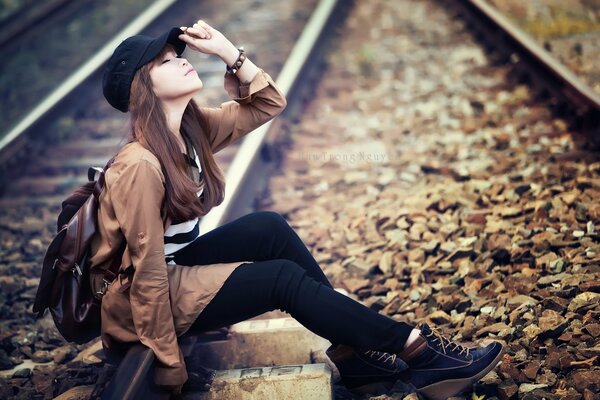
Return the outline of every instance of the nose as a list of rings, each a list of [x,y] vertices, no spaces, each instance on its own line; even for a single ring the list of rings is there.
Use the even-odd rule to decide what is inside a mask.
[[[185,66],[189,65],[189,63],[187,59],[185,58],[181,58],[180,60],[181,66]]]

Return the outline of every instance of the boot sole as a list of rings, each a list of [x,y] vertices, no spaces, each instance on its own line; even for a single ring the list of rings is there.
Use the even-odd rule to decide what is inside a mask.
[[[429,385],[418,390],[419,393],[424,395],[428,400],[444,400],[455,395],[474,383],[478,381],[493,369],[494,369],[502,356],[504,352],[504,345],[499,353],[487,367],[479,373],[469,378],[452,379],[439,382]]]
[[[388,393],[392,386],[394,382],[375,382],[351,388],[349,388],[346,386],[351,393],[356,394],[363,395],[368,394],[379,395]]]

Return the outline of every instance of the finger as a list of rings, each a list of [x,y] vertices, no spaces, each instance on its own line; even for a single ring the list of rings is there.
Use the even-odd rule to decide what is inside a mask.
[[[194,28],[200,31],[205,33],[208,36],[205,38],[210,38],[211,36],[211,34],[201,25],[197,23],[193,25]]]
[[[189,45],[193,45],[194,44],[193,40],[194,40],[191,36],[184,34],[182,34],[178,36],[179,39]]]
[[[202,26],[208,26],[208,25],[204,20],[200,19],[196,22],[196,23]]]
[[[199,27],[194,26],[194,27],[186,29],[186,33],[205,39],[210,39],[211,37],[205,30]]]
[[[203,20],[199,20],[197,23],[206,30],[208,31],[211,28],[210,25]]]
[[[195,27],[199,28],[198,27],[203,29],[207,32],[210,32],[211,27],[206,23],[204,21],[200,20],[194,24],[194,28]]]

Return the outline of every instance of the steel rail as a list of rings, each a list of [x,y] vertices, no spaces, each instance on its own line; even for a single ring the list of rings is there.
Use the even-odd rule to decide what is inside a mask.
[[[227,216],[231,213],[235,198],[239,196],[242,186],[251,170],[251,166],[255,162],[273,120],[264,124],[245,136],[227,172],[226,179],[227,187],[223,202],[218,206],[213,208],[200,222],[200,232],[205,233],[214,229],[227,220]],[[299,39],[292,50],[282,70],[276,80],[278,86],[287,97],[302,68],[305,64],[316,42],[324,28],[337,2],[336,0],[322,0],[308,22]]]
[[[493,45],[502,47],[509,52],[518,54],[517,63],[530,73],[530,77],[540,83],[559,100],[567,105],[573,112],[583,132],[595,143],[600,142],[600,96],[571,71],[557,60],[531,37],[513,24],[508,18],[484,0],[451,0],[451,3],[472,17],[471,21],[477,24],[477,28],[493,39]]]
[[[12,154],[18,151],[18,148],[24,145],[24,141],[19,139],[44,116],[52,110],[73,91],[88,79],[91,75],[102,67],[112,54],[119,43],[128,37],[137,34],[175,3],[175,0],[157,0],[134,20],[118,33],[88,60],[55,89],[49,94],[0,139],[0,153],[10,152]],[[2,158],[6,158],[11,155],[2,154]]]
[[[0,30],[0,46],[1,46],[16,39],[20,35],[26,31],[30,30],[36,24],[57,11],[62,10],[70,5],[69,3],[75,3],[71,0],[50,0],[39,3],[34,6],[29,5],[4,18],[0,22],[2,26],[2,30]]]

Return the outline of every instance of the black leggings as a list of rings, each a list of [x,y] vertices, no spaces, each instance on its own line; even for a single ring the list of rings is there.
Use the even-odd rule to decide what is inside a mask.
[[[268,211],[258,211],[246,215],[219,227],[199,237],[176,254],[174,261],[180,265],[194,265],[251,260],[255,262],[242,264],[234,270],[214,297],[200,314],[191,327],[189,332],[200,332],[224,327],[276,309],[287,312],[309,330],[335,344],[346,344],[354,347],[389,352],[400,352],[413,327],[385,316],[334,290],[324,273],[296,232],[279,213]]]

